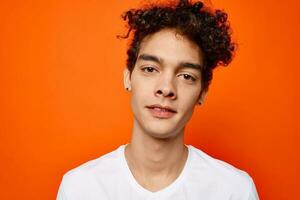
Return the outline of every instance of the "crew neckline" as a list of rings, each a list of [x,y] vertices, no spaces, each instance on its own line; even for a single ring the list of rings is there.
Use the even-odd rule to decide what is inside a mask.
[[[148,190],[139,184],[133,175],[128,165],[125,155],[125,148],[128,144],[129,143],[122,145],[119,148],[119,157],[121,160],[122,165],[125,173],[124,172],[125,175],[128,179],[130,183],[136,190],[138,192],[144,196],[146,197],[155,198],[157,197],[162,198],[168,195],[177,188],[180,183],[182,183],[182,182],[185,177],[189,167],[190,167],[191,153],[191,149],[190,145],[183,144],[187,147],[188,151],[188,155],[185,163],[184,166],[179,175],[173,182],[164,188],[158,191],[154,192]]]

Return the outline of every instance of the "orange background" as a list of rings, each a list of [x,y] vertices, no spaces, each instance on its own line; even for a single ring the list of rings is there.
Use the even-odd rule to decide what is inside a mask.
[[[0,181],[1,199],[55,199],[57,190],[63,174],[82,163],[100,156],[129,141],[132,125],[132,115],[130,109],[130,96],[122,87],[122,71],[125,65],[127,41],[116,39],[116,35],[125,33],[124,24],[120,18],[120,14],[127,9],[141,5],[138,0],[121,1],[117,0],[104,1],[88,0],[54,0],[50,1],[26,0],[0,1],[0,146],[1,172]],[[226,8],[234,31],[233,39],[240,44],[233,62],[229,67],[216,69],[206,103],[197,109],[186,131],[185,142],[201,149],[212,156],[226,161],[246,171],[253,177],[261,199],[298,199],[299,159],[299,100],[298,81],[300,76],[299,41],[299,17],[300,3],[295,0],[277,2],[269,0],[255,1],[225,0],[214,0],[213,5],[217,8]]]

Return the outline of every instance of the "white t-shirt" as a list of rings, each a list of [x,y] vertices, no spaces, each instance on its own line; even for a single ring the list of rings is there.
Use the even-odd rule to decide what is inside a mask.
[[[255,186],[252,179],[247,173],[236,168],[222,161],[213,158],[191,145],[186,145],[188,148],[188,158],[182,171],[175,181],[165,188],[156,192],[152,192],[142,187],[135,179],[128,166],[125,158],[124,149],[126,145],[122,145],[115,150],[96,159],[90,161],[66,173],[63,177],[57,196],[57,200],[258,200],[259,198],[257,194]]]

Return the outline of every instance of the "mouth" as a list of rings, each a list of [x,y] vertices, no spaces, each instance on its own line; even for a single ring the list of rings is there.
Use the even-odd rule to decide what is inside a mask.
[[[149,110],[153,117],[165,119],[168,118],[170,118],[178,112],[176,110],[172,108],[167,106],[164,106],[157,104],[154,105],[148,106],[145,107]]]

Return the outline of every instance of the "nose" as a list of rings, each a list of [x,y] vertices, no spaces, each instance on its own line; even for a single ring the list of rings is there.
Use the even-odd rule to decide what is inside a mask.
[[[155,96],[160,97],[162,96],[163,97],[169,98],[173,100],[177,98],[176,92],[175,89],[172,78],[164,77],[163,76],[157,85],[157,86],[155,90]]]

